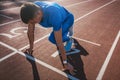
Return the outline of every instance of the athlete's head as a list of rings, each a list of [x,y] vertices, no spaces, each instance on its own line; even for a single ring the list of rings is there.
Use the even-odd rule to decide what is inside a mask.
[[[20,15],[22,21],[27,24],[30,23],[39,23],[41,21],[42,17],[42,12],[39,6],[36,5],[30,2],[28,2],[26,3],[21,6]]]

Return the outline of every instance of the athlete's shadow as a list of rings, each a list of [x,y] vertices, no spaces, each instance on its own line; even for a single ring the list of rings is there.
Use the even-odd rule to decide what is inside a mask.
[[[89,54],[84,48],[84,46],[83,48],[75,38],[74,40],[75,48],[80,50],[80,53],[78,54],[85,56],[89,55]]]
[[[32,80],[40,80],[39,72],[38,72],[35,60],[34,56],[29,54],[25,53],[27,61],[31,64],[32,68],[33,77],[34,79]]]
[[[86,56],[88,55],[88,53],[79,43],[75,38],[74,41],[75,47],[74,45],[75,49],[80,50],[80,52],[73,54],[67,55],[68,59],[67,57],[69,63],[70,62],[73,66],[76,71],[75,73],[77,74],[73,75],[75,77],[81,80],[87,80],[86,75],[84,71],[84,64],[81,58],[81,55]],[[68,71],[66,72],[70,74]],[[70,78],[69,80],[71,80]]]

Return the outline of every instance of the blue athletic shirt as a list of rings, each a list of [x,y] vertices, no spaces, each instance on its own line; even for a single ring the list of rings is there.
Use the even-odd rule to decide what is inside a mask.
[[[60,30],[60,28],[61,28],[63,23],[65,22],[67,17],[71,14],[71,15],[73,15],[69,12],[63,7],[54,2],[40,1],[35,1],[34,4],[39,5],[37,6],[41,7],[42,13],[43,11],[43,16],[42,20],[39,24],[46,28],[53,27],[53,30],[56,31]],[[72,18],[68,20],[70,21],[66,23],[68,24],[66,25],[69,25],[71,27],[73,23],[73,18]]]

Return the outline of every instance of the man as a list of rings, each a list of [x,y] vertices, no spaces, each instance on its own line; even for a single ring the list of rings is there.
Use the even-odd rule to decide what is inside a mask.
[[[32,54],[33,52],[34,35],[35,24],[38,23],[44,27],[47,28],[53,28],[53,32],[51,34],[49,38],[49,41],[56,45],[61,55],[62,61],[64,68],[68,70],[72,73],[73,72],[73,68],[71,64],[67,62],[66,52],[70,50],[71,48],[72,42],[72,38],[71,38],[73,34],[73,28],[72,26],[74,22],[74,16],[68,11],[63,7],[57,4],[58,3],[43,1],[37,1],[33,3],[29,2],[26,3],[21,6],[21,9],[20,14],[21,18],[24,23],[28,24],[28,32],[27,32],[29,40],[30,46],[29,50],[28,48],[27,51],[28,53]],[[65,48],[64,46],[63,42],[66,42]]]

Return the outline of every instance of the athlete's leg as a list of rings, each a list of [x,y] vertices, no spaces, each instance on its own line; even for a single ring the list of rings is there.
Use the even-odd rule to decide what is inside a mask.
[[[72,37],[74,32],[73,27],[72,25],[69,29],[69,33],[68,36],[71,37]]]
[[[73,40],[72,38],[73,34],[73,27],[72,25],[69,29],[68,35],[66,35],[70,38],[68,42],[67,40],[66,43],[65,48],[66,52],[70,51],[72,46]]]

